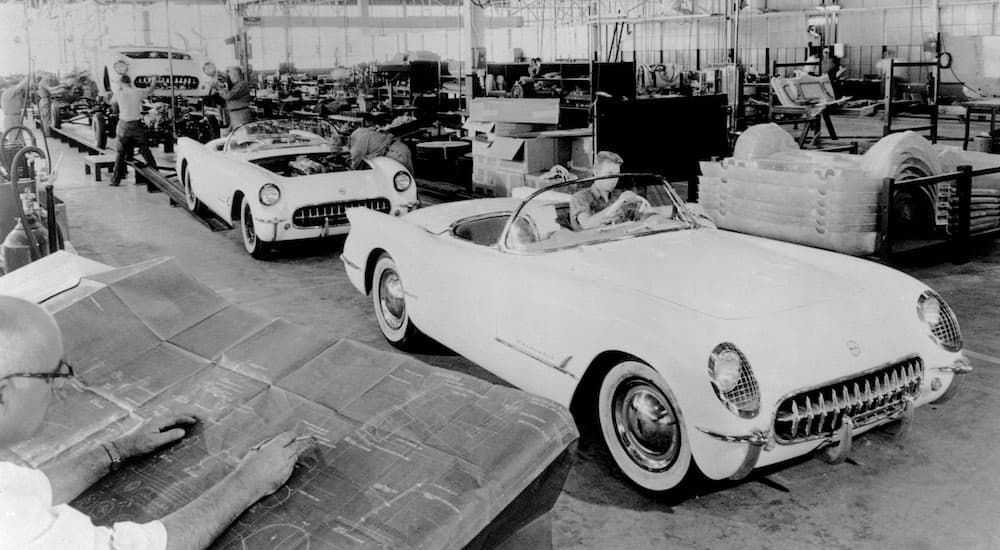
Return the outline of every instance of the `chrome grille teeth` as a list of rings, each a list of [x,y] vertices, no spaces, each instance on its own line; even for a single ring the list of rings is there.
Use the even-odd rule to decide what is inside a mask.
[[[806,422],[805,427],[805,437],[811,435],[811,428],[813,417],[813,411],[811,401],[808,394],[805,399]]]
[[[856,427],[878,422],[891,417],[899,412],[905,397],[917,395],[923,374],[923,363],[917,358],[861,375],[854,379],[807,391],[787,398],[779,407],[775,417],[775,436],[780,443],[791,443],[829,436],[841,427],[848,417],[853,419]]]
[[[819,417],[817,425],[817,430],[819,431],[824,429],[827,412],[822,390],[819,394],[818,399]]]
[[[833,415],[831,419],[831,429],[835,429],[837,425],[841,410],[840,404],[838,403],[837,396],[836,388],[831,390],[832,400],[832,408]]]

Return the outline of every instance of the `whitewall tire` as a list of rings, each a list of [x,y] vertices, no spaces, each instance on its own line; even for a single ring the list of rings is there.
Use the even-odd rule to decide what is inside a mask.
[[[372,300],[379,327],[383,335],[390,344],[400,349],[412,349],[417,343],[420,333],[409,318],[403,282],[397,266],[391,256],[387,254],[382,254],[377,261],[373,272],[371,292]]]
[[[648,490],[660,492],[675,488],[684,480],[690,470],[692,457],[685,424],[676,400],[666,382],[652,367],[638,361],[623,361],[612,368],[603,379],[598,395],[598,418],[604,442],[620,470],[636,484]]]
[[[266,259],[270,253],[270,245],[261,241],[257,233],[248,199],[245,195],[241,200],[239,226],[242,239],[246,251],[255,259]]]
[[[185,169],[183,175],[183,183],[187,209],[194,213],[200,213],[202,209],[202,202],[197,198],[192,189],[190,169]]]

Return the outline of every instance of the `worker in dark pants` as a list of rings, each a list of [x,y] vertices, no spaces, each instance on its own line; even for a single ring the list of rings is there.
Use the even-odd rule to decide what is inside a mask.
[[[146,165],[155,170],[156,164],[147,142],[146,129],[141,119],[142,101],[152,93],[157,86],[155,78],[147,89],[138,89],[132,86],[131,78],[124,74],[121,78],[121,85],[113,94],[112,103],[117,104],[119,113],[119,121],[117,127],[118,148],[112,177],[111,186],[118,186],[125,175],[125,163],[132,158],[134,148],[138,147]]]

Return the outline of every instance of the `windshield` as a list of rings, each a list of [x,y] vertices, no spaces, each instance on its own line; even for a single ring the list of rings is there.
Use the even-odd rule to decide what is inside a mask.
[[[336,141],[337,134],[332,125],[325,121],[304,119],[281,119],[252,122],[239,127],[231,133],[226,143],[226,151],[232,151],[251,152],[309,146],[328,145]]]
[[[639,174],[623,174],[562,183],[551,186],[528,197],[514,214],[503,241],[505,247],[511,251],[540,252],[637,237],[658,233],[696,227],[697,223],[668,182],[659,176]]]

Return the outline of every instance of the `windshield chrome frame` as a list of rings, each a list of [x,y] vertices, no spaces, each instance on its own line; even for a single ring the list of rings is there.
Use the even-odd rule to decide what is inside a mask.
[[[280,123],[295,122],[300,120],[311,123],[318,123],[327,125],[331,135],[338,135],[335,127],[327,121],[320,119],[313,120],[309,119],[265,119],[247,122],[233,129],[226,138],[223,148],[223,152],[232,152],[230,149],[230,144],[233,137],[241,129],[247,126],[255,124],[276,122]],[[332,145],[330,139],[314,133],[321,139],[323,144]],[[319,145],[319,143],[311,143],[307,146],[314,146]],[[298,145],[302,147],[307,145]],[[279,147],[274,149],[281,149]]]
[[[648,233],[641,233],[627,236],[620,239],[614,239],[589,243],[579,243],[542,250],[533,251],[513,249],[507,246],[507,238],[514,221],[525,206],[537,196],[549,191],[555,191],[562,187],[567,187],[574,184],[591,184],[595,181],[602,179],[629,177],[646,177],[658,180],[665,188],[670,198],[675,204],[681,216],[689,225],[690,229],[704,227],[681,199],[677,193],[665,178],[657,174],[637,172],[626,172],[598,177],[592,177],[568,181],[558,182],[536,190],[522,201],[508,218],[497,244],[499,251],[503,253],[525,255],[537,255],[627,239],[641,236]]]

